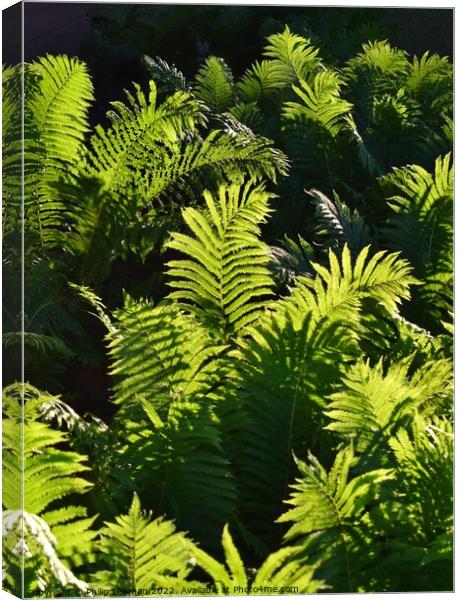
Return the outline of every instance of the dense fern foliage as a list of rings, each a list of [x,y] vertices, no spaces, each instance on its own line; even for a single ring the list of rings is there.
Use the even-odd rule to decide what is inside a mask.
[[[453,464],[452,348],[453,252],[452,70],[449,60],[429,53],[414,57],[374,37],[340,64],[329,62],[319,43],[286,28],[268,37],[260,59],[237,78],[223,57],[207,56],[192,80],[161,58],[139,57],[151,78],[147,87],[136,84],[110,106],[106,121],[92,128],[88,113],[95,91],[87,66],[77,58],[46,56],[30,64],[3,69],[4,348],[8,368],[3,405],[3,479],[5,588],[18,594],[171,595],[427,591],[452,590]],[[20,293],[22,174],[24,178],[24,314],[18,304]],[[96,386],[81,387],[81,374],[104,376],[102,398],[93,396]],[[22,163],[20,107],[22,83],[26,91],[24,106],[24,159]],[[24,348],[26,383],[20,384],[21,344]]]

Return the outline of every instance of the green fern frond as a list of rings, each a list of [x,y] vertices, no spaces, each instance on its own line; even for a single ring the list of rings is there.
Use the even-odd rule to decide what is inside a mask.
[[[120,309],[114,314],[116,321],[109,335],[109,354],[112,359],[111,373],[115,378],[115,401],[121,404],[135,401],[144,402],[155,408],[166,406],[178,396],[188,396],[196,393],[205,394],[219,379],[218,358],[222,348],[216,345],[207,332],[192,318],[185,318],[175,306],[164,306],[152,307],[148,302],[134,301],[127,297],[124,308]]]
[[[14,563],[21,555],[23,548],[25,567],[29,571],[31,562],[35,562],[35,568],[33,574],[29,572],[25,578],[24,585],[26,595],[38,591],[43,593],[52,586],[59,585],[68,590],[75,590],[76,594],[83,593],[88,593],[88,584],[80,579],[64,564],[55,549],[59,545],[47,522],[38,516],[21,510],[4,510],[3,519],[4,550],[7,560],[4,576],[9,583],[17,586],[18,582],[14,582]]]
[[[453,68],[447,57],[440,57],[436,54],[430,54],[426,51],[420,58],[414,57],[407,79],[406,85],[413,97],[420,103],[428,120],[435,123],[439,121],[439,111],[443,115],[450,115],[451,111],[453,96],[452,76]]]
[[[425,304],[425,310],[434,320],[447,314],[452,304],[452,252],[453,226],[453,171],[450,154],[437,158],[433,174],[428,172],[420,166],[414,165],[395,170],[383,178],[380,183],[381,187],[390,207],[394,212],[388,220],[388,224],[382,228],[383,235],[390,248],[401,250],[403,255],[414,265],[416,275],[427,282],[418,291]]]
[[[354,539],[355,530],[359,530],[361,521],[371,505],[379,498],[380,486],[385,482],[394,478],[391,469],[377,469],[350,478],[350,473],[355,461],[353,448],[349,446],[338,451],[331,469],[327,472],[315,457],[310,453],[308,463],[295,459],[301,475],[292,487],[291,498],[285,502],[293,506],[277,520],[282,523],[293,523],[285,536],[286,541],[301,540],[313,557],[319,548],[324,564],[324,572],[320,569],[318,576],[328,572],[328,565],[335,573],[331,577],[340,581],[339,574],[343,574],[344,580],[335,589],[354,591],[357,579],[361,576],[358,568],[355,572],[354,554],[356,547]]]
[[[28,227],[32,226],[38,232],[43,243],[53,246],[58,245],[62,237],[62,227],[66,210],[65,204],[56,192],[56,183],[77,174],[86,151],[84,144],[85,135],[89,131],[88,110],[93,97],[93,87],[85,63],[65,55],[57,56],[48,55],[35,61],[30,68],[36,79],[32,79],[30,91],[26,86],[25,129],[26,133],[25,176],[25,188],[24,209]]]
[[[278,67],[279,78],[284,81],[286,86],[296,81],[307,80],[311,74],[317,70],[320,64],[320,59],[318,58],[319,50],[312,45],[310,40],[291,32],[287,25],[283,32],[272,35],[267,39],[268,43],[264,50],[264,55],[273,61]]]
[[[405,52],[393,47],[386,41],[377,41],[363,44],[362,52],[348,61],[344,67],[343,72],[351,93],[360,110],[360,117],[365,119],[365,115],[370,109],[372,100],[385,94],[392,94],[396,93],[407,76],[410,66]]]
[[[37,558],[43,556],[45,570],[50,570],[59,581],[68,576],[68,585],[75,585],[77,580],[69,570],[60,563],[61,558],[69,559],[71,565],[77,566],[91,561],[92,541],[97,532],[92,529],[96,516],[88,517],[86,508],[62,504],[63,499],[68,500],[69,496],[86,492],[93,485],[79,475],[90,468],[83,463],[87,457],[75,452],[59,448],[70,439],[68,434],[52,429],[49,424],[40,421],[53,398],[27,385],[25,391],[24,421],[22,424],[19,389],[15,386],[8,386],[4,392],[4,407],[7,417],[3,419],[3,506],[12,514],[24,510],[31,525],[24,542],[30,547],[31,557],[37,552]]]
[[[113,361],[112,372],[115,377],[115,401],[121,405],[114,424],[123,441],[117,454],[114,481],[126,479],[125,465],[130,464],[130,483],[156,512],[170,516],[208,546],[215,544],[215,535],[234,512],[235,488],[229,469],[229,462],[224,453],[218,418],[213,407],[216,400],[216,390],[225,382],[225,368],[219,357],[223,349],[193,317],[181,313],[175,305],[164,305],[153,308],[148,303],[127,298],[125,307],[115,313],[114,329],[109,335],[109,346]]]
[[[279,93],[285,90],[290,90],[291,85],[302,79],[308,80],[311,75],[318,69],[320,62],[317,49],[311,44],[310,40],[293,33],[286,27],[282,33],[274,34],[268,38],[268,44],[264,50],[264,55],[268,58],[259,62],[255,62],[251,68],[247,70],[241,81],[236,86],[239,97],[246,103],[257,102],[266,108],[270,106],[275,107],[282,97]]]
[[[302,476],[296,480],[291,497],[286,503],[295,507],[290,509],[279,518],[277,522],[294,522],[284,538],[288,541],[316,532],[334,528],[341,530],[349,524],[357,521],[368,504],[377,497],[379,484],[391,478],[393,473],[388,469],[378,469],[349,479],[349,474],[354,462],[354,454],[352,446],[347,446],[338,452],[331,469],[328,473],[314,456],[310,454],[308,464],[296,458],[296,463]]]
[[[272,142],[264,137],[256,136],[246,128],[244,132],[240,127],[239,131],[214,129],[202,141],[171,147],[168,152],[164,152],[160,161],[157,156],[152,164],[152,170],[139,185],[144,197],[152,199],[168,190],[180,199],[184,197],[190,199],[195,197],[194,189],[204,190],[209,180],[221,181],[224,175],[228,180],[240,180],[245,173],[250,177],[259,179],[264,176],[276,182],[278,174],[286,175],[288,163],[285,154],[272,147]],[[154,158],[150,155],[145,166]]]
[[[368,258],[370,249],[369,245],[362,250],[353,262],[348,246],[344,245],[340,262],[333,252],[329,250],[329,270],[318,264],[311,264],[317,274],[315,278],[299,278],[298,283],[292,294],[285,302],[289,306],[323,315],[332,314],[338,319],[343,317],[348,326],[353,320],[346,317],[347,311],[356,307],[360,300],[367,297],[375,299],[389,314],[397,314],[400,301],[410,298],[409,286],[419,282],[411,275],[411,267],[406,260],[399,258],[398,253],[377,252]]]
[[[316,277],[299,277],[289,297],[279,301],[273,311],[264,316],[255,326],[249,328],[247,338],[241,342],[235,356],[239,365],[240,408],[246,415],[244,423],[239,432],[241,449],[237,461],[241,484],[242,503],[249,514],[254,527],[267,534],[265,523],[274,518],[281,499],[285,496],[292,472],[291,452],[306,452],[307,448],[331,444],[323,430],[319,436],[319,424],[327,424],[321,417],[325,399],[341,374],[337,360],[337,351],[345,362],[359,355],[358,340],[374,335],[373,329],[367,330],[365,300],[372,299],[381,305],[384,311],[394,314],[401,299],[409,297],[409,285],[415,281],[410,274],[410,265],[393,254],[377,253],[368,260],[369,248],[363,249],[354,262],[346,245],[340,263],[333,251],[329,252],[330,268],[311,263]],[[279,474],[274,482],[273,471]]]
[[[305,80],[300,80],[300,87],[293,86],[295,93],[304,103],[288,102],[284,105],[283,114],[285,120],[302,123],[310,121],[320,126],[326,134],[335,137],[344,128],[343,115],[351,110],[352,106],[349,102],[341,99],[339,95],[342,82],[337,73],[325,70],[316,74],[310,86]]]
[[[234,543],[227,524],[223,529],[222,542],[226,564],[219,563],[200,548],[193,544],[192,551],[198,565],[212,578],[214,586],[219,594],[242,595],[240,594],[259,595],[269,593],[317,593],[323,586],[323,582],[313,579],[316,567],[307,564],[301,559],[301,547],[287,547],[269,555],[257,571],[245,567],[239,552]]]
[[[347,139],[343,134],[348,131],[348,122],[346,118],[354,106],[340,96],[340,91],[343,83],[338,73],[330,70],[324,70],[319,72],[308,82],[304,80],[299,81],[299,86],[294,85],[293,90],[300,101],[289,101],[284,103],[282,111],[282,123],[281,132],[288,154],[294,161],[295,168],[306,170],[311,177],[320,178],[325,176],[329,178],[329,183],[332,187],[333,166],[341,152],[338,145],[341,137],[346,143]]]
[[[232,520],[235,509],[236,495],[235,482],[230,471],[230,463],[225,454],[218,418],[211,402],[213,394],[206,397],[200,396],[178,397],[171,403],[168,398],[164,407],[158,406],[158,396],[156,404],[133,400],[133,404],[122,408],[117,415],[115,425],[124,441],[117,453],[117,466],[112,475],[113,482],[131,483],[131,489],[137,489],[144,504],[156,512],[175,519],[180,527],[188,531],[207,548],[215,548],[218,533],[226,521]],[[129,475],[126,479],[126,469],[129,464]]]
[[[150,76],[157,84],[159,91],[166,93],[172,93],[181,90],[186,91],[190,91],[190,85],[187,81],[184,75],[175,65],[171,65],[161,58],[157,57],[154,59],[147,55],[144,55],[142,60]]]
[[[115,522],[106,522],[98,542],[98,550],[103,561],[107,566],[107,570],[98,572],[94,577],[98,584],[111,586],[130,594],[135,590],[146,589],[150,590],[161,581],[162,576],[185,578],[191,568],[190,560],[192,555],[189,549],[189,543],[184,534],[176,531],[174,523],[163,519],[162,517],[152,520],[151,513],[143,512],[138,497],[135,493],[128,513],[116,517]]]
[[[166,154],[161,145],[173,143],[181,139],[187,131],[195,132],[198,124],[203,123],[203,117],[200,106],[189,93],[180,91],[168,96],[161,105],[157,105],[157,91],[154,82],[150,80],[148,96],[136,84],[134,95],[127,91],[127,104],[120,101],[112,103],[113,109],[111,114],[112,125],[107,131],[98,125],[91,139],[92,150],[89,159],[90,169],[104,180],[109,189],[116,190],[133,183],[144,170],[144,159],[149,164],[153,157],[157,160]]]
[[[38,93],[27,98],[40,136],[40,145],[44,146],[46,158],[46,172],[53,170],[65,172],[71,167],[75,167],[78,160],[82,154],[82,143],[85,133],[89,131],[87,114],[93,95],[93,87],[85,64],[79,60],[62,55],[58,56],[48,55],[39,59],[33,64],[33,68],[40,77]]]
[[[393,451],[399,471],[400,489],[401,500],[406,504],[410,519],[416,528],[416,535],[425,543],[432,541],[445,530],[445,522],[452,513],[453,491],[453,432],[450,420],[433,416],[429,421],[417,416],[410,428],[400,429],[389,443]]]
[[[255,320],[266,305],[266,298],[271,292],[271,279],[266,265],[268,261],[268,250],[258,238],[260,225],[269,213],[268,202],[271,196],[262,185],[255,186],[251,181],[244,185],[220,186],[217,198],[207,191],[204,195],[208,212],[204,214],[193,208],[184,209],[183,217],[195,237],[177,232],[167,246],[186,255],[189,259],[169,261],[169,285],[177,289],[169,295],[205,323],[209,324],[224,340]]]
[[[232,72],[223,59],[213,56],[209,56],[200,68],[195,78],[195,95],[208,106],[213,112],[220,113],[225,111],[232,105],[234,96],[234,88]]]
[[[329,199],[327,196],[318,190],[310,190],[308,193],[313,199],[316,209],[316,234],[326,248],[331,248],[335,250],[340,250],[346,242],[350,250],[352,255],[357,256],[362,249],[371,243],[371,236],[369,228],[362,217],[356,209],[352,212],[348,206],[340,200],[337,194],[334,194],[334,200]]]
[[[387,444],[389,439],[401,423],[401,419],[408,420],[421,410],[423,404],[429,403],[430,398],[435,398],[436,406],[440,407],[438,398],[449,386],[451,366],[449,361],[443,360],[427,362],[411,376],[407,375],[410,365],[407,361],[392,365],[384,372],[382,359],[372,368],[367,361],[360,360],[346,373],[338,390],[332,394],[325,415],[333,421],[325,428],[354,441],[357,451],[369,453],[375,443],[378,448],[383,443]]]

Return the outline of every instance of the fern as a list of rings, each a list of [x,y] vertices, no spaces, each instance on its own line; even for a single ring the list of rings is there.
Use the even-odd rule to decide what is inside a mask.
[[[126,464],[131,464],[131,478],[142,499],[149,498],[151,508],[176,518],[181,527],[188,529],[208,546],[214,544],[215,534],[234,512],[235,488],[229,469],[229,462],[225,456],[217,417],[213,408],[217,386],[222,385],[223,367],[218,368],[220,348],[197,322],[180,314],[175,307],[150,307],[146,304],[128,301],[127,306],[116,314],[115,328],[110,335],[114,374],[116,378],[116,401],[124,405],[117,416],[116,426],[125,442],[121,444],[118,460],[122,473]]]
[[[337,355],[340,350],[341,361],[347,362],[360,353],[356,341],[374,334],[366,328],[365,300],[372,299],[393,315],[401,298],[408,298],[408,286],[413,282],[408,265],[393,255],[376,254],[366,263],[368,249],[364,249],[353,264],[347,247],[343,249],[341,265],[331,251],[329,270],[322,266],[313,264],[316,274],[314,278],[300,277],[290,296],[278,302],[273,314],[267,314],[257,325],[249,329],[247,339],[243,341],[235,355],[238,361],[241,381],[239,396],[242,410],[246,413],[245,422],[239,433],[241,449],[237,462],[241,482],[242,504],[253,527],[264,535],[268,535],[265,524],[275,517],[281,499],[285,496],[292,472],[291,451],[304,452],[310,447],[328,445],[327,435],[319,431],[324,401],[340,374]],[[273,481],[273,471],[279,474]]]
[[[145,55],[143,57],[143,62],[146,67],[149,74],[156,83],[160,91],[167,93],[175,92],[179,90],[190,91],[190,86],[182,72],[173,65],[168,64],[167,62],[159,57],[154,59],[149,56]]]
[[[193,208],[185,209],[183,216],[195,237],[176,233],[168,246],[187,255],[191,259],[169,261],[169,267],[170,285],[179,289],[170,294],[171,298],[179,300],[184,307],[210,326],[224,340],[255,320],[266,304],[265,297],[271,293],[271,281],[267,267],[268,255],[266,247],[257,238],[260,224],[268,214],[268,201],[270,196],[263,187],[248,183],[243,186],[235,185],[220,188],[216,199],[209,192],[205,193],[207,213],[203,215]]]
[[[339,391],[332,394],[325,414],[333,421],[326,428],[337,433],[346,438],[355,440],[356,448],[361,452],[370,454],[373,446],[387,445],[389,440],[401,423],[412,419],[420,408],[429,401],[430,396],[435,398],[449,386],[449,377],[451,366],[448,361],[441,360],[436,362],[428,362],[410,377],[408,373],[410,363],[392,364],[384,374],[382,360],[371,368],[368,362],[360,361],[353,366],[344,378]]]
[[[318,165],[312,166],[320,160],[319,174],[324,173],[331,181],[332,173],[332,156],[339,154],[338,138],[348,127],[345,117],[352,110],[352,104],[340,97],[340,90],[342,82],[338,74],[332,71],[325,70],[317,73],[310,83],[300,79],[300,86],[293,86],[293,90],[301,102],[286,102],[283,106],[282,116],[283,122],[282,132],[288,153],[294,159],[296,168],[305,170],[315,176],[318,171]]]
[[[264,53],[268,60],[263,60],[260,64],[256,62],[252,68],[248,70],[237,86],[238,93],[243,101],[248,102],[270,100],[273,91],[289,88],[292,84],[301,79],[307,79],[309,75],[315,72],[319,66],[318,51],[308,40],[291,32],[287,26],[282,33],[274,34],[268,38],[268,44],[265,48]]]
[[[449,116],[451,112],[452,100],[452,67],[446,57],[441,58],[435,54],[431,55],[427,52],[420,57],[414,57],[407,79],[407,86],[412,96],[418,101],[430,123],[438,123],[440,116],[446,115]]]
[[[327,472],[314,456],[310,454],[308,464],[298,459],[296,461],[302,477],[298,478],[288,503],[294,507],[279,518],[277,522],[286,522],[293,523],[284,538],[288,541],[318,534],[312,543],[321,545],[325,556],[336,554],[336,559],[340,560],[346,577],[348,591],[354,591],[354,579],[352,553],[353,544],[348,531],[358,525],[364,511],[378,496],[380,485],[392,477],[391,469],[378,469],[350,478],[349,474],[353,465],[354,455],[352,447],[348,446],[339,451],[329,472]]]
[[[317,236],[325,246],[337,250],[342,248],[346,242],[353,256],[355,256],[365,247],[369,245],[372,240],[369,228],[357,210],[351,211],[345,203],[335,194],[333,201],[318,190],[310,190],[309,194],[313,199],[316,209]]]
[[[24,518],[29,522],[31,539],[26,536],[25,543],[36,551],[45,552],[45,569],[50,569],[54,577],[60,570],[60,562],[55,553],[55,545],[60,556],[71,560],[74,565],[81,565],[81,555],[85,553],[87,561],[91,548],[91,541],[97,532],[90,529],[96,517],[88,517],[84,507],[67,504],[63,506],[61,501],[69,496],[86,492],[92,485],[78,474],[89,470],[84,463],[86,457],[74,452],[60,449],[56,446],[68,441],[67,435],[52,428],[39,420],[39,409],[51,399],[31,386],[27,388],[27,399],[23,413],[17,395],[19,390],[13,385],[4,390],[4,410],[7,416],[3,422],[4,455],[3,460],[3,506],[13,518],[15,511],[24,511]],[[74,584],[76,580],[65,567],[59,578],[68,577],[68,582]],[[18,442],[24,440],[23,452]],[[22,484],[24,488],[24,499],[22,493]],[[22,413],[25,420],[22,425]]]
[[[134,494],[128,514],[118,516],[114,523],[106,523],[100,534],[98,549],[103,561],[107,566],[107,570],[100,571],[94,575],[94,580],[99,584],[122,591],[127,594],[136,593],[141,589],[148,590],[163,582],[163,576],[184,578],[191,569],[191,552],[185,535],[176,531],[173,523],[162,518],[152,520],[150,514],[142,511],[138,496]]]
[[[297,593],[314,593],[320,591],[323,582],[314,579],[315,566],[305,565],[299,555],[300,548],[294,547],[287,547],[270,554],[258,570],[245,568],[243,562],[226,525],[222,535],[222,545],[225,555],[226,565],[221,564],[197,546],[192,546],[192,551],[197,563],[213,580],[217,593],[222,594],[243,594],[286,593],[293,591]]]
[[[3,550],[6,561],[4,568],[3,577],[9,585],[12,590],[18,594],[43,594],[53,585],[60,585],[63,589],[74,590],[78,593],[88,593],[89,586],[83,581],[77,578],[71,570],[61,561],[56,552],[57,541],[46,522],[36,515],[18,510],[4,510],[3,515],[3,534],[4,546]],[[23,557],[24,563],[24,584],[20,583],[20,561]]]
[[[26,185],[24,207],[28,228],[33,224],[43,243],[54,245],[60,242],[59,228],[62,224],[66,209],[54,188],[57,181],[76,174],[85,151],[83,143],[84,137],[88,130],[88,109],[93,96],[92,84],[85,64],[75,59],[70,59],[66,56],[49,56],[38,59],[31,67],[32,74],[39,80],[32,79],[30,91],[27,77],[25,84],[27,89],[25,114],[26,146],[26,157],[30,156],[31,160],[25,162],[25,179]]]
[[[394,171],[381,180],[380,184],[391,208],[395,212],[390,217],[387,225],[382,228],[386,241],[391,248],[400,250],[414,265],[416,274],[423,279],[424,283],[419,292],[425,307],[421,318],[428,316],[432,322],[440,317],[446,318],[452,304],[452,264],[453,208],[452,201],[453,170],[450,164],[450,154],[437,159],[433,175],[419,166],[410,166]]]
[[[198,98],[204,102],[214,112],[219,113],[228,109],[233,102],[234,93],[233,84],[233,79],[231,71],[223,60],[214,56],[210,56],[206,60],[198,72],[195,79],[195,92]]]

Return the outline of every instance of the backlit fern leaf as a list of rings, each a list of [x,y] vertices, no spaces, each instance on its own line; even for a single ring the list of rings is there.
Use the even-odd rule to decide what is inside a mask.
[[[218,356],[221,348],[214,343],[207,332],[192,318],[187,318],[174,306],[161,306],[155,307],[144,301],[133,301],[127,297],[124,307],[115,313],[116,322],[109,336],[109,354],[112,358],[111,374],[115,377],[115,399],[118,404],[136,401],[146,403],[158,408],[173,401],[175,397],[182,395],[188,396],[194,393],[206,393],[219,378],[218,369]]]
[[[242,448],[236,462],[240,473],[242,503],[256,529],[267,534],[265,524],[272,519],[291,479],[292,465],[291,450],[298,454],[318,445],[329,444],[323,430],[319,435],[319,424],[327,425],[322,416],[325,399],[341,374],[337,357],[337,351],[345,362],[360,354],[358,342],[375,334],[372,329],[368,331],[365,319],[368,309],[364,301],[371,299],[381,304],[383,310],[393,315],[402,298],[409,298],[409,285],[415,281],[411,276],[409,265],[394,254],[377,253],[368,259],[369,248],[364,248],[353,262],[346,245],[340,261],[333,252],[329,252],[329,268],[312,263],[315,277],[300,276],[290,295],[276,304],[274,310],[263,316],[257,325],[249,328],[247,339],[241,342],[235,356],[238,362],[241,410],[247,415],[238,433]],[[273,481],[273,470],[280,475]]]
[[[33,224],[44,243],[57,244],[62,236],[60,230],[64,221],[65,204],[56,192],[55,183],[77,173],[86,150],[83,143],[85,135],[89,130],[88,123],[88,109],[93,96],[93,87],[85,63],[65,55],[57,56],[48,55],[37,60],[30,67],[33,77],[26,78],[25,138],[25,181],[27,185],[25,191],[24,208],[28,226]],[[27,87],[30,80],[31,90]]]
[[[162,582],[162,576],[185,578],[191,568],[189,562],[192,555],[184,533],[176,532],[174,523],[163,519],[162,516],[152,521],[151,514],[142,511],[138,496],[135,493],[128,513],[116,517],[115,522],[107,522],[101,531],[98,543],[99,556],[107,566],[107,570],[100,571],[93,577],[98,584],[117,588],[128,594],[141,589],[150,589]]]
[[[354,257],[366,246],[371,242],[371,236],[369,228],[362,217],[357,210],[352,211],[335,193],[333,201],[318,190],[310,190],[308,193],[313,199],[316,209],[316,234],[321,242],[324,246],[338,250],[346,243]]]
[[[332,559],[340,565],[335,568],[343,572],[346,583],[344,588],[353,591],[355,586],[355,577],[353,559],[353,540],[351,536],[354,528],[359,526],[363,513],[367,512],[369,505],[378,498],[380,485],[393,477],[391,469],[376,469],[354,477],[349,477],[355,459],[352,447],[348,446],[338,451],[331,469],[327,471],[310,452],[308,463],[295,459],[301,475],[292,486],[291,498],[285,502],[293,506],[277,520],[282,523],[293,523],[285,536],[285,541],[302,540],[312,552],[315,545],[322,546],[323,560]]]
[[[194,237],[176,232],[167,246],[184,254],[190,258],[169,261],[169,285],[177,289],[169,295],[189,311],[197,315],[199,319],[211,326],[224,340],[255,320],[266,304],[265,297],[271,293],[271,279],[266,265],[268,261],[268,250],[258,238],[260,225],[269,213],[268,202],[271,196],[261,185],[255,187],[253,183],[248,183],[243,186],[233,185],[219,188],[218,196],[214,197],[210,192],[205,192],[207,212],[202,213],[193,208],[184,209],[183,216]]]
[[[406,422],[419,411],[430,409],[430,397],[437,406],[439,397],[449,386],[451,367],[450,361],[440,359],[439,361],[430,361],[425,364],[411,376],[407,373],[410,366],[409,362],[393,364],[384,372],[382,359],[372,368],[367,361],[360,360],[348,370],[339,387],[331,396],[324,414],[333,421],[325,428],[349,439],[353,439],[357,449],[368,454],[376,446],[381,450],[382,443],[387,445],[390,438],[400,426],[402,418]]]
[[[207,331],[190,315],[184,315],[173,305],[164,305],[154,308],[146,303],[128,299],[125,307],[116,312],[112,330],[109,336],[109,347],[113,362],[112,372],[115,378],[115,400],[121,407],[115,418],[114,425],[123,437],[117,455],[117,466],[113,474],[114,481],[126,479],[125,465],[129,463],[131,485],[138,490],[144,504],[158,512],[176,518],[179,524],[208,546],[215,544],[215,535],[234,512],[235,488],[229,469],[229,462],[224,453],[218,418],[214,411],[215,390],[225,382],[223,368],[218,358],[223,348],[218,346]]]
[[[62,504],[62,499],[69,503],[69,496],[86,492],[92,485],[79,474],[90,468],[83,463],[87,457],[58,447],[69,440],[69,435],[52,428],[46,423],[40,421],[41,416],[40,409],[51,400],[49,396],[40,392],[31,386],[26,389],[26,402],[24,408],[24,422],[22,426],[22,411],[20,403],[20,387],[10,386],[4,390],[4,410],[6,417],[3,421],[3,506],[12,513],[22,510],[32,519],[30,531],[32,539],[26,538],[26,543],[38,553],[44,552],[44,569],[54,574],[62,568],[54,550],[55,545],[59,557],[70,559],[70,564],[76,566],[91,560],[91,544],[97,532],[91,529],[96,517],[87,517],[86,507]],[[68,583],[74,585],[77,580],[69,570]],[[23,454],[21,444],[22,434],[24,439]],[[22,479],[24,488],[24,500],[22,493]]]
[[[342,98],[340,93],[343,82],[337,72],[328,70],[318,71],[310,81],[300,80],[298,86],[294,84],[293,89],[299,101],[289,101],[284,103],[282,111],[282,135],[288,154],[294,161],[295,168],[304,169],[314,177],[322,176],[322,172],[331,179],[333,164],[340,153],[338,143],[344,132],[348,132],[348,122],[346,118],[352,108],[352,104]]]
[[[199,547],[192,545],[191,550],[198,564],[212,579],[217,592],[221,594],[251,594],[258,595],[277,590],[281,593],[294,590],[298,593],[317,593],[322,587],[323,582],[314,579],[316,565],[305,564],[301,556],[301,547],[290,546],[279,550],[269,555],[258,570],[245,568],[239,552],[234,543],[227,524],[222,532],[222,546],[224,551],[226,564],[222,564],[210,556]]]
[[[262,103],[276,100],[276,96],[273,92],[289,89],[292,84],[302,79],[308,79],[310,75],[316,71],[319,66],[318,50],[312,45],[308,39],[293,33],[286,27],[283,32],[272,35],[268,39],[268,44],[263,51],[267,59],[257,62],[247,71],[242,79],[237,85],[237,90],[240,97],[244,102],[250,102],[257,101]]]
[[[195,80],[195,92],[197,97],[202,101],[214,112],[220,113],[226,110],[231,106],[234,96],[232,72],[222,59],[214,56],[209,56],[198,71]]]
[[[437,158],[433,174],[428,172],[420,166],[414,165],[395,170],[383,178],[380,183],[389,205],[394,212],[382,228],[385,239],[390,248],[401,250],[403,255],[411,261],[415,268],[415,273],[423,279],[424,283],[420,288],[419,293],[425,305],[425,310],[433,319],[446,318],[452,304],[452,250],[453,228],[453,171],[450,154]]]

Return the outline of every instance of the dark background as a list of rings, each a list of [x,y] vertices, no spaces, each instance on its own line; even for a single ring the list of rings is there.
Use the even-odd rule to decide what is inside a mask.
[[[312,39],[320,48],[322,57],[339,65],[359,50],[363,42],[375,39],[386,39],[411,54],[421,54],[427,50],[453,58],[453,9],[383,8],[339,8],[278,6],[211,5],[65,3],[24,2],[24,60],[29,61],[48,52],[54,54],[64,53],[80,57],[88,63],[95,85],[97,102],[91,115],[92,122],[103,119],[109,101],[123,97],[122,89],[135,81],[142,83],[149,79],[141,61],[142,55],[158,56],[177,66],[189,77],[194,75],[206,56],[213,54],[224,57],[237,78],[256,59],[260,59],[266,36],[283,29],[286,23],[294,31]],[[10,64],[18,62],[18,27],[10,17],[8,26],[3,28],[3,63]],[[20,17],[20,11],[14,7],[2,12],[13,16]]]

